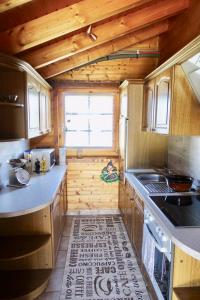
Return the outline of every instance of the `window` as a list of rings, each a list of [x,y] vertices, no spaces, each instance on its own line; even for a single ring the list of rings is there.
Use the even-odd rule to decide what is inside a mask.
[[[65,94],[65,143],[67,147],[100,148],[113,148],[113,118],[114,96],[111,94]]]

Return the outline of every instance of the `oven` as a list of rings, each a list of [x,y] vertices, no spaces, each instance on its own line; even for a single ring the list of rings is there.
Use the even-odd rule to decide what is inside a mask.
[[[144,224],[143,235],[142,256],[142,260],[147,273],[151,281],[154,288],[156,294],[159,300],[171,300],[171,289],[172,283],[171,284],[172,265],[172,245],[171,241],[157,222],[152,214],[145,208],[144,213]]]

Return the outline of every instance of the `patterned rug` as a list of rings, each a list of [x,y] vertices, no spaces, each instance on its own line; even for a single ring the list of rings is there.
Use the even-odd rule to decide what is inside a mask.
[[[101,216],[99,217],[90,217],[76,218],[73,221],[64,275],[62,290],[60,299],[75,300],[150,300],[140,271],[133,251],[122,220],[120,216]]]

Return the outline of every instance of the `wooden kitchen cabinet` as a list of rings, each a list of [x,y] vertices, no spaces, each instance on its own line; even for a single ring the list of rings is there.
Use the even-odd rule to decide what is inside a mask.
[[[125,183],[121,182],[120,183],[120,189],[119,196],[120,194],[119,206],[123,219],[125,225],[129,236],[129,238],[136,252],[137,256],[139,260],[141,259],[142,241],[143,234],[144,212],[144,206],[143,202],[137,194],[134,189],[126,179]]]
[[[200,135],[200,125],[199,121],[200,107],[199,103],[194,93],[191,88],[182,68],[180,65],[176,65],[147,80],[144,85],[144,92],[142,126],[142,131],[149,131],[161,134],[178,135]]]
[[[190,293],[190,292],[189,288],[196,287],[196,291],[200,292],[200,261],[189,255],[182,250],[176,246],[175,247],[174,251],[173,266],[173,271],[172,288],[173,286],[172,300],[173,300],[200,299],[200,294],[198,295],[194,291]],[[184,290],[185,287],[185,292]]]
[[[171,72],[172,71],[168,70],[161,75],[156,78],[155,89],[155,124],[152,129],[154,131],[159,133],[168,134],[169,130],[169,125],[170,109],[171,89]]]
[[[64,180],[63,180],[54,200],[51,210],[52,226],[53,237],[54,253],[54,260],[55,260],[57,253],[61,236],[62,231],[64,226],[65,220],[65,203],[64,184]]]
[[[43,134],[48,133],[51,129],[51,106],[50,91],[47,89],[41,86],[40,93],[40,133]]]
[[[36,137],[36,136],[40,135],[40,84],[38,84],[36,80],[35,80],[29,76],[28,75],[27,90],[27,108],[28,122],[27,127],[28,134],[28,138]]]
[[[154,79],[149,81],[144,84],[144,91],[143,108],[142,125],[142,129],[145,131],[149,131],[153,130],[155,117],[154,115],[154,111],[155,101],[154,102],[155,94],[155,81]]]
[[[0,140],[5,140],[36,137],[48,133],[51,129],[51,108],[50,87],[46,81],[30,66],[21,60],[0,53],[0,117],[1,119]],[[18,97],[16,102],[9,101],[9,96],[17,95]]]
[[[149,131],[165,134],[168,134],[169,130],[170,105],[171,93],[171,71],[170,69],[153,79],[145,83],[144,88],[143,112],[142,130]]]
[[[0,298],[5,300],[8,299],[36,299],[42,292],[45,288],[47,284],[53,267],[52,250],[51,224],[50,211],[50,207],[45,208],[30,214],[9,218],[4,218],[0,219],[0,240],[1,244],[0,259],[0,276],[1,280],[0,289]]]
[[[125,189],[126,193],[126,216],[127,222],[126,224],[127,230],[130,240],[132,240],[132,225],[133,221],[132,208],[132,203],[134,202],[135,192],[131,185],[130,185],[128,181],[126,181],[126,185]]]
[[[138,258],[141,259],[142,249],[143,228],[144,220],[144,212],[143,203],[141,199],[140,199],[138,195],[135,195],[135,196],[132,207],[132,242],[133,244]]]

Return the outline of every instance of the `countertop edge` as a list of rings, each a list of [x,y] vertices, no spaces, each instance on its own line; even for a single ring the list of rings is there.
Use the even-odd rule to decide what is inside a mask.
[[[51,190],[44,200],[34,205],[34,201],[29,208],[22,208],[18,210],[14,211],[8,211],[2,212],[1,203],[1,197],[4,197],[4,195],[2,196],[1,192],[0,195],[0,218],[6,218],[17,217],[33,213],[41,210],[49,206],[53,203],[55,197],[61,183],[67,171],[67,165],[61,165],[63,166],[56,165],[46,175],[33,176],[32,179],[33,180],[37,182],[32,185],[30,185],[30,189],[34,189],[34,184],[44,179],[46,179],[43,181],[47,181],[49,179],[54,180],[54,183],[53,190]],[[23,196],[26,194],[26,189],[28,188],[21,188],[20,191]],[[37,197],[39,196],[37,194],[34,196],[35,191],[31,192],[29,189],[29,193],[33,193],[32,198]],[[16,192],[18,192],[18,189],[16,189]],[[44,177],[42,176],[46,176],[46,178]],[[11,190],[14,191],[15,193],[15,190]],[[13,201],[17,201],[17,198],[16,200]]]

